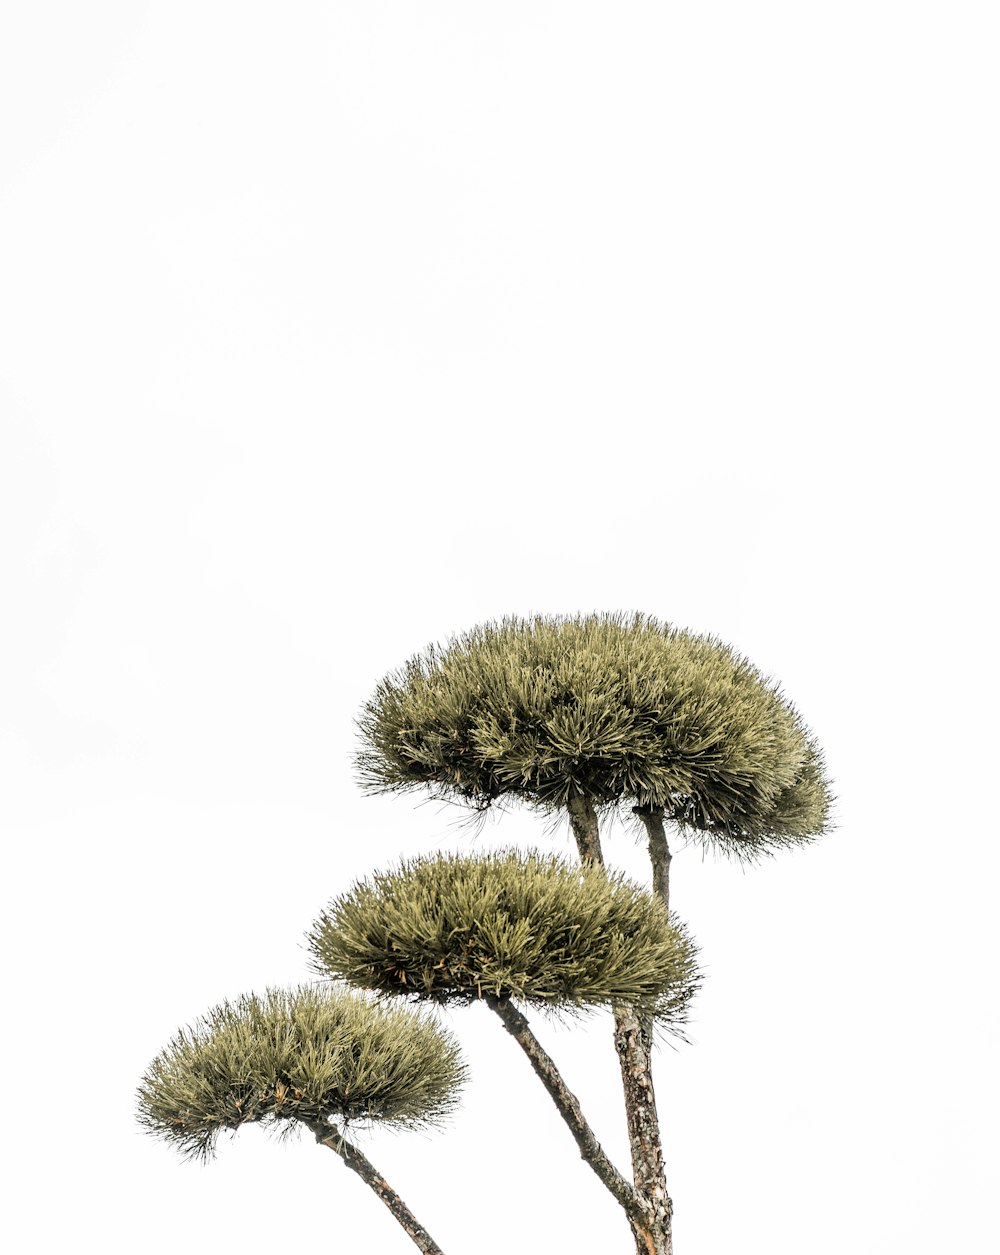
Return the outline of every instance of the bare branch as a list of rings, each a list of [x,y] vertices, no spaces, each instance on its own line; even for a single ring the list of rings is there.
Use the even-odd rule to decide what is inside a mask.
[[[654,891],[669,909],[669,883],[670,865],[672,857],[667,841],[664,825],[664,811],[662,807],[636,807],[633,811],[645,826],[648,838],[648,845],[653,874],[653,885]]]
[[[321,1121],[305,1121],[319,1143],[335,1151],[350,1168],[373,1190],[424,1255],[443,1255],[442,1251],[399,1196],[360,1150],[343,1137],[339,1129]]]
[[[672,1255],[672,1203],[666,1188],[663,1154],[652,1076],[652,1021],[627,1004],[614,1006],[615,1044],[621,1071],[635,1191],[640,1201],[640,1212],[629,1212],[638,1255]],[[568,800],[567,809],[582,862],[603,864],[598,821],[595,809],[589,799],[579,794]],[[665,895],[668,891],[669,851],[665,862],[657,845],[663,877],[656,885],[658,894]],[[650,831],[651,854],[658,837],[654,821]],[[658,881],[657,865],[654,860],[654,881]]]
[[[486,1001],[524,1052],[569,1128],[584,1159],[623,1208],[632,1220],[644,1220],[642,1205],[634,1188],[609,1159],[584,1116],[578,1100],[567,1086],[554,1062],[535,1037],[526,1019],[509,1000],[489,996]]]

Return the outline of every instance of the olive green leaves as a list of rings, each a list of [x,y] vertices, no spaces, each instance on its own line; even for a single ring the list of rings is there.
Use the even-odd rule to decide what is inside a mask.
[[[694,946],[682,927],[670,919],[662,902],[618,875],[597,867],[571,866],[555,858],[504,851],[476,857],[445,855],[404,861],[391,871],[373,874],[333,901],[308,936],[316,971],[380,993],[444,1003],[468,1003],[481,998],[511,999],[537,1007],[569,1009],[627,1001],[646,1009],[666,1025],[681,1023],[697,981]]]
[[[453,1109],[466,1074],[455,1041],[423,1015],[408,1008],[377,1005],[359,994],[334,987],[307,986],[289,991],[269,990],[264,996],[250,995],[219,1005],[190,1028],[182,1029],[149,1067],[139,1090],[139,1120],[148,1130],[174,1143],[184,1154],[210,1158],[220,1131],[255,1122],[272,1124],[286,1120],[307,1123],[370,1121],[400,1128],[424,1127],[435,1123]]]
[[[358,757],[362,782],[371,793],[421,789],[483,809],[501,800],[519,800],[548,811],[562,809],[573,794],[582,794],[597,807],[621,805],[662,808],[664,815],[692,836],[744,858],[813,838],[827,825],[830,799],[820,753],[794,709],[771,682],[728,646],[639,615],[593,615],[559,618],[507,619],[475,628],[440,649],[430,648],[383,681],[358,721],[365,745]]]
[[[655,1026],[679,1034],[700,981],[696,948],[683,925],[668,912],[670,854],[664,825],[744,860],[811,840],[827,828],[831,799],[820,752],[795,710],[772,682],[728,646],[643,616],[602,614],[490,622],[416,657],[382,682],[361,716],[360,778],[371,793],[422,789],[480,810],[511,800],[569,818],[582,864],[508,849],[473,857],[445,854],[405,860],[358,883],[332,901],[308,934],[313,970],[336,983],[243,997],[220,1005],[176,1036],[147,1069],[139,1091],[139,1121],[189,1155],[209,1158],[221,1131],[256,1122],[287,1128],[302,1123],[370,1186],[424,1255],[442,1255],[441,1248],[346,1132],[355,1121],[412,1129],[432,1125],[453,1109],[466,1074],[455,1040],[413,1003],[488,1005],[521,1049],[565,1122],[581,1155],[626,1214],[638,1250],[670,1252],[672,1205],[666,1189],[651,1070]],[[521,1008],[572,1013],[599,1006],[612,1008],[634,1175],[628,1180],[609,1157]],[[654,893],[604,866],[599,811],[633,811],[648,834]]]

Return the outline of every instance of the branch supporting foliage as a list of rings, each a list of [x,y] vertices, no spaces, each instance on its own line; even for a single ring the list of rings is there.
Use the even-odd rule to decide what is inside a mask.
[[[182,1030],[148,1068],[139,1090],[139,1119],[148,1131],[173,1143],[185,1154],[206,1160],[213,1155],[220,1131],[252,1123],[279,1125],[296,1121],[310,1129],[371,1187],[425,1255],[441,1255],[439,1247],[361,1151],[345,1139],[341,1129],[353,1121],[380,1123],[394,1128],[425,1128],[437,1124],[453,1107],[466,1074],[455,1041],[423,1015],[407,1008],[378,1006],[362,995],[335,988],[303,987],[292,991],[270,990],[262,997],[252,994],[218,1005],[192,1027]]]
[[[641,1201],[632,1185],[619,1171],[607,1156],[584,1116],[578,1100],[565,1083],[555,1064],[534,1035],[526,1019],[509,1000],[490,996],[486,1002],[498,1016],[506,1029],[525,1053],[532,1067],[550,1095],[577,1143],[581,1156],[625,1210],[631,1220],[637,1223],[644,1222],[645,1216]]]
[[[357,763],[370,793],[420,789],[482,809],[517,800],[550,815],[568,814],[581,864],[509,850],[474,858],[444,855],[408,861],[359,883],[332,903],[308,936],[315,970],[377,994],[442,1004],[486,1002],[521,1048],[570,1129],[581,1155],[627,1215],[638,1255],[673,1255],[672,1218],[652,1074],[654,1024],[678,1031],[699,981],[694,943],[669,912],[671,854],[665,830],[669,822],[686,837],[746,861],[815,838],[827,827],[831,798],[819,748],[779,688],[726,645],[641,615],[596,615],[489,622],[439,648],[429,648],[382,682],[359,722],[365,743]],[[338,989],[304,988],[221,1004],[192,1028],[182,1030],[149,1067],[139,1093],[140,1121],[189,1155],[210,1158],[220,1132],[250,1123],[305,1125],[371,1188],[425,1255],[441,1255],[440,1248],[362,1152],[344,1135],[354,1121],[420,1128],[435,1123],[453,1107],[464,1073],[455,1042],[421,1014]],[[612,1007],[632,1163],[632,1182],[607,1157],[574,1096],[515,1003],[573,1013],[603,1004]],[[598,817],[629,807],[645,828],[652,871],[652,894],[605,868]]]
[[[669,876],[672,857],[665,832],[663,810],[657,807],[635,807],[634,812],[643,824],[647,832],[649,856],[652,868],[653,890],[669,910]]]
[[[635,1233],[639,1255],[672,1255],[672,1202],[667,1191],[661,1137],[652,1074],[652,1035],[648,1018],[639,1016],[632,1006],[617,1006],[614,1011],[615,1027],[614,1040],[622,1075],[626,1117],[635,1189],[644,1206],[644,1223]]]
[[[333,903],[309,935],[316,969],[383,994],[460,1004],[483,999],[522,1048],[573,1135],[581,1154],[625,1211],[642,1250],[652,1250],[657,1203],[629,1183],[605,1154],[574,1096],[511,998],[548,1009],[613,1004],[618,1024],[624,1007],[673,1026],[681,1021],[696,983],[693,946],[659,899],[603,868],[595,809],[587,799],[575,797],[569,809],[584,855],[582,868],[558,860],[508,851],[473,858],[448,855],[405,861],[397,868],[360,883]],[[632,1042],[622,1060],[623,1076],[645,1102],[651,1093],[647,1055],[642,1058],[641,1078]]]
[[[634,1005],[618,1002],[613,1008],[615,1027],[614,1040],[621,1073],[635,1189],[641,1205],[639,1222],[630,1214],[638,1255],[673,1255],[672,1230],[672,1202],[667,1192],[662,1145],[652,1075],[652,1021],[648,1015],[640,1014]],[[600,839],[598,818],[592,801],[577,793],[569,799],[567,808],[571,826],[583,865],[603,870],[603,854]],[[661,822],[659,834],[651,835],[651,856],[654,846],[663,861],[658,837],[666,847]]]
[[[746,861],[814,838],[826,829],[832,801],[820,751],[798,714],[776,686],[729,646],[641,615],[600,614],[565,617],[510,618],[479,626],[440,647],[430,647],[384,679],[359,720],[365,744],[358,758],[363,783],[371,793],[423,789],[483,811],[496,803],[521,802],[550,814],[567,811],[585,875],[601,873],[604,863],[597,815],[630,806],[646,828],[656,901],[668,909],[671,856],[664,825],[673,824],[686,837]],[[647,1005],[629,993],[612,1000],[637,1194],[643,1209],[642,1225],[630,1212],[639,1255],[672,1255],[671,1216],[651,1072],[653,1021]],[[485,987],[491,997],[526,995],[511,978]],[[423,976],[426,997],[439,977]]]
[[[335,1151],[349,1168],[356,1173],[387,1207],[400,1225],[424,1255],[443,1255],[441,1249],[399,1196],[360,1150],[344,1138],[340,1132],[321,1122],[307,1121],[307,1125],[314,1132],[317,1142]]]
[[[598,818],[592,800],[582,793],[572,793],[567,801],[567,809],[572,830],[582,864],[586,866],[604,868],[604,858],[600,840]]]

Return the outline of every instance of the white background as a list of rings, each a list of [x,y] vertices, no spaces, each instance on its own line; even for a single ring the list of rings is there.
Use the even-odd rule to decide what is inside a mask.
[[[517,813],[471,836],[453,810],[361,796],[353,778],[354,716],[381,676],[427,643],[504,613],[637,609],[731,642],[781,682],[825,745],[839,800],[835,835],[749,872],[681,850],[674,863],[674,903],[701,942],[707,975],[687,1046],[662,1051],[657,1071],[679,1255],[993,1251],[997,1179],[994,696],[991,422],[998,324],[997,26],[991,3],[598,2],[54,2],[6,5],[0,49],[3,122],[0,293],[3,596],[0,737],[5,846],[5,1140],[17,1158],[5,1224],[24,1252],[412,1251],[378,1201],[325,1150],[244,1131],[206,1168],[184,1164],[134,1125],[134,1085],[175,1029],[226,996],[307,976],[302,934],[329,896],[401,854],[512,841],[571,851],[568,835]],[[475,1075],[461,1117],[437,1137],[374,1136],[365,1148],[448,1252],[631,1251],[628,1232],[500,1025],[475,1009],[452,1017]],[[582,1030],[539,1027],[617,1160],[628,1161],[606,1022]],[[606,835],[611,862],[644,872],[632,833]]]

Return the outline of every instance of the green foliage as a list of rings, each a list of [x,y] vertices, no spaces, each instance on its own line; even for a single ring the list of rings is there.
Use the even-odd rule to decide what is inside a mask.
[[[431,647],[382,682],[358,721],[366,744],[357,761],[368,792],[391,792],[419,788],[484,809],[500,799],[516,799],[549,811],[563,808],[572,795],[582,793],[597,807],[627,804],[663,808],[666,818],[703,840],[744,856],[813,838],[826,826],[830,801],[821,755],[791,704],[749,662],[715,639],[694,635],[644,616],[597,615],[560,618],[509,619],[479,626],[440,649]]]
[[[445,855],[404,861],[393,871],[375,874],[332,902],[308,937],[316,970],[381,993],[458,1004],[492,996],[548,1008],[573,1008],[624,1000],[644,1007],[666,1024],[681,1022],[697,982],[694,945],[681,927],[671,922],[662,901],[603,868],[571,866],[555,858],[505,851],[476,857]]]
[[[330,987],[307,986],[292,991],[270,990],[262,997],[252,994],[216,1007],[192,1027],[182,1030],[148,1068],[139,1091],[139,1121],[150,1131],[175,1143],[184,1154],[210,1158],[219,1132],[253,1122],[352,1120],[377,1121],[396,1127],[422,1127],[435,1123],[452,1109],[466,1073],[455,1041],[423,1016],[406,1008],[376,1005],[362,995]]]

